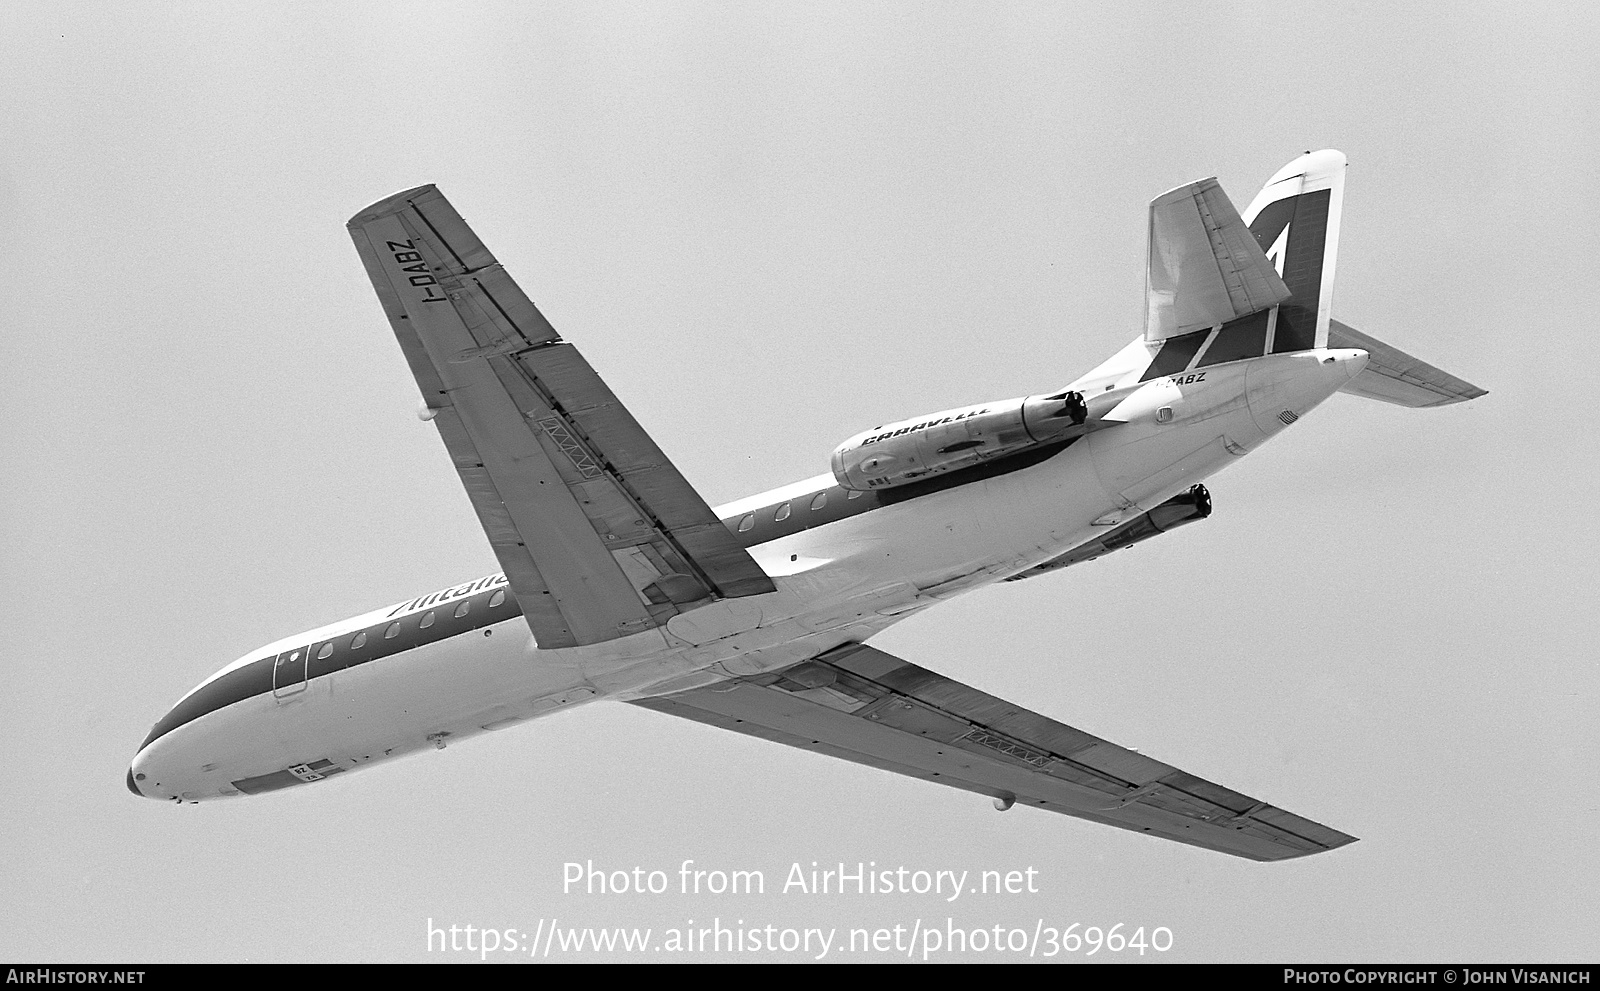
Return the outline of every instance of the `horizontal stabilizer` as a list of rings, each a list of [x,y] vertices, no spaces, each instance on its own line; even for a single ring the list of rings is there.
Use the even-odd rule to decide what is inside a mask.
[[[1364,370],[1339,391],[1412,408],[1439,406],[1467,401],[1486,395],[1486,391],[1336,320],[1330,320],[1328,346],[1332,348],[1353,348],[1367,351],[1370,357]]]
[[[1146,341],[1158,341],[1214,326],[1270,308],[1288,298],[1292,293],[1214,177],[1176,188],[1158,197],[1150,203],[1146,301],[1147,305]]]

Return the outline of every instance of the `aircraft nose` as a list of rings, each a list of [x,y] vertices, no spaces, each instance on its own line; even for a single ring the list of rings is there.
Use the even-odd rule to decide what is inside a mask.
[[[162,800],[161,796],[143,791],[142,785],[147,783],[147,774],[136,769],[144,762],[136,759],[128,769],[125,780],[128,790],[134,795],[155,800]]]

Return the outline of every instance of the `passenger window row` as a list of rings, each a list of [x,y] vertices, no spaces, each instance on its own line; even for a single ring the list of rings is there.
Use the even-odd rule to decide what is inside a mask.
[[[793,517],[794,503],[801,500],[789,500],[775,506],[744,514],[739,519],[735,529],[736,534],[747,534],[756,529],[759,520],[770,518],[771,523],[783,523],[792,519],[792,523],[777,533],[763,533],[759,535],[762,540],[749,540],[755,542],[803,530],[816,525],[853,515],[870,507],[866,505],[839,508],[820,519],[808,515]],[[820,513],[830,505],[830,490],[822,490],[809,498],[809,513]],[[856,490],[841,490],[846,502],[856,500],[867,493]]]
[[[409,648],[455,636],[510,619],[522,614],[515,600],[503,587],[492,591],[486,590],[455,602],[445,602],[423,613],[409,616],[329,640],[313,644],[313,659],[309,661],[307,676],[312,678],[396,653]],[[504,609],[509,600],[512,609]]]

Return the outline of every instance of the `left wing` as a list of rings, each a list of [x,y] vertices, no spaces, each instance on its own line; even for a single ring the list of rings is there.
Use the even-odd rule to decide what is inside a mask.
[[[348,223],[349,230],[438,429],[540,648],[593,644],[664,624],[674,615],[717,599],[771,593],[775,585],[573,346],[562,339],[440,192],[430,185],[395,194],[366,208]]]
[[[1291,292],[1214,177],[1169,190],[1151,202],[1149,210],[1146,301],[1147,305],[1146,341],[1157,341],[1210,327],[1269,308],[1290,298]]]
[[[1217,785],[866,646],[850,643],[783,671],[738,679],[668,696],[640,699],[633,704],[804,749],[1042,809],[1265,862],[1309,855],[1354,842],[1355,838]]]

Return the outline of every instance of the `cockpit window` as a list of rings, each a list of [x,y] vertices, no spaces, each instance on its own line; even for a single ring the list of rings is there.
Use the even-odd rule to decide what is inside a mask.
[[[358,649],[364,646],[367,641],[367,635],[366,631],[361,631],[355,635],[350,645],[351,649]]]
[[[506,595],[505,590],[499,590],[494,594],[489,602],[489,608],[497,607],[505,601]]]
[[[328,657],[333,653],[334,646],[331,641],[322,646],[316,655],[317,659],[324,659]]]
[[[434,624],[436,616],[434,611],[429,611],[421,621],[420,628],[425,629],[430,627]]]
[[[462,601],[454,612],[454,618],[460,618],[465,616],[469,613],[470,607],[470,601]]]
[[[385,639],[392,639],[400,632],[400,623],[396,621],[389,625],[384,634]]]

